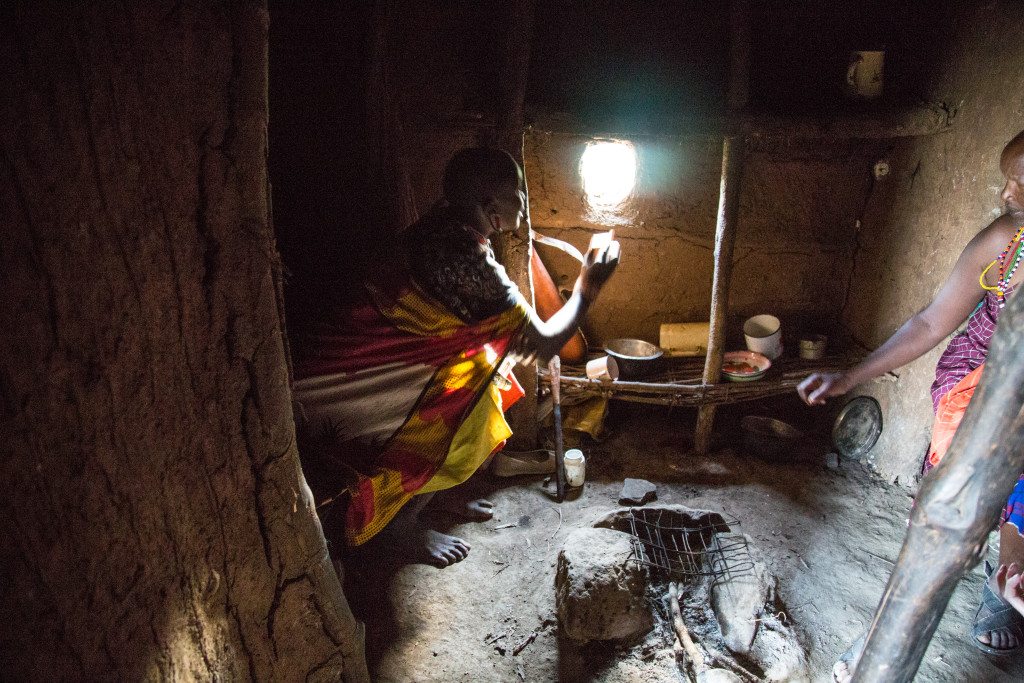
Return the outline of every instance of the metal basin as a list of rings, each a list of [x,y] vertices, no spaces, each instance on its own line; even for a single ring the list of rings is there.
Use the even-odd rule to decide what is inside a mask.
[[[785,422],[777,419],[751,415],[743,417],[741,423],[743,434],[744,449],[748,454],[769,459],[791,459],[795,449],[805,436],[801,431]]]
[[[659,360],[665,352],[659,347],[645,340],[624,338],[611,340],[605,343],[605,351],[616,360],[619,371],[619,380],[629,380],[639,379],[654,373],[659,367]]]

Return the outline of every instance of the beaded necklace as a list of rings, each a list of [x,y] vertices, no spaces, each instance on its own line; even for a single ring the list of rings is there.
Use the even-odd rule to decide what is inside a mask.
[[[1000,308],[1005,307],[1005,295],[1009,288],[1009,283],[1024,257],[1024,243],[1020,240],[1024,234],[1024,226],[1021,226],[996,260],[992,261],[983,271],[979,279],[980,284],[983,289],[996,292]],[[998,262],[999,264],[999,274],[997,282],[994,286],[987,285],[984,280],[986,273]],[[1008,268],[1006,258],[1009,253],[1015,241],[1017,246],[1011,263]]]

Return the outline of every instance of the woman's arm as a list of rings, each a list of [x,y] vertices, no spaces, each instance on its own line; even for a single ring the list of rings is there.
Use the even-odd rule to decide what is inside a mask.
[[[904,323],[890,338],[863,361],[844,373],[815,373],[806,378],[798,387],[798,394],[809,405],[823,404],[827,398],[844,394],[859,384],[904,365],[922,356],[955,330],[971,313],[985,292],[979,282],[979,276],[991,260],[1005,245],[1013,231],[1013,224],[1004,215],[976,235],[964,249],[950,274],[934,298],[927,306]]]
[[[539,362],[545,363],[560,350],[576,331],[590,306],[614,271],[618,264],[619,256],[619,242],[613,241],[603,249],[590,249],[587,254],[571,296],[561,308],[545,322],[533,311],[526,330],[526,340],[527,348],[536,352]]]

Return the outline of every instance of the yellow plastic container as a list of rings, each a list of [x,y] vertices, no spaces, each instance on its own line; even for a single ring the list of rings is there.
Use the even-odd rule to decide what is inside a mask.
[[[687,323],[663,323],[660,327],[660,334],[659,345],[667,355],[676,357],[695,356],[706,356],[709,333],[709,322],[689,322]]]

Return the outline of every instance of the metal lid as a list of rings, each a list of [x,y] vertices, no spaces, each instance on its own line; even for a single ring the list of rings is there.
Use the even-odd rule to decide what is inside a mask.
[[[875,445],[882,431],[882,412],[878,401],[869,396],[859,396],[850,401],[840,410],[833,426],[832,435],[833,446],[844,458],[859,459]]]

